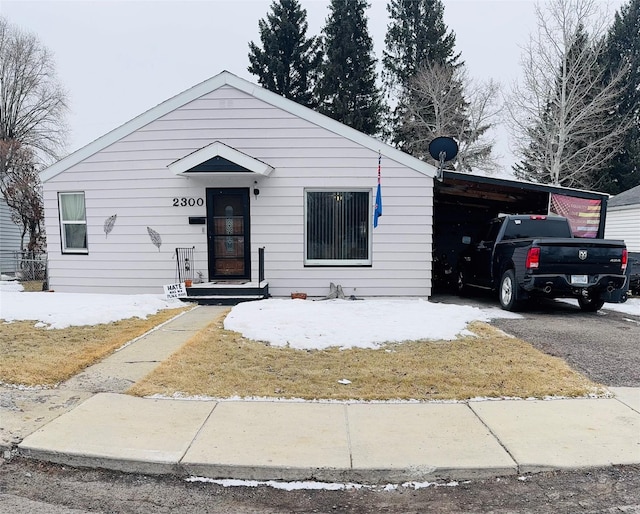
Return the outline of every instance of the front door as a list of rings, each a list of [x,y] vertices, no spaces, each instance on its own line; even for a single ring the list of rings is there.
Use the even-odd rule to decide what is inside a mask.
[[[207,204],[208,267],[210,280],[239,279],[245,279],[250,280],[250,273],[249,202],[249,188],[206,188]]]

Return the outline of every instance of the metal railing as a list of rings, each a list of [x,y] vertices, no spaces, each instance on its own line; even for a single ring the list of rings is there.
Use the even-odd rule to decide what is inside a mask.
[[[265,249],[266,248],[262,247],[258,249],[258,254],[259,260],[258,267],[259,283],[263,282],[265,278],[264,261],[265,253]]]
[[[195,246],[190,248],[176,248],[177,273],[178,281],[181,282],[187,279],[194,279],[194,273],[193,267],[194,261],[194,252]]]

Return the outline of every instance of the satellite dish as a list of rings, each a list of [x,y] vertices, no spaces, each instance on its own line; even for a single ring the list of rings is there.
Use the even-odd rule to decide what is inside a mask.
[[[441,136],[432,140],[429,145],[429,152],[432,158],[439,162],[438,172],[436,178],[437,180],[441,180],[445,162],[452,160],[458,155],[458,144],[453,138]]]

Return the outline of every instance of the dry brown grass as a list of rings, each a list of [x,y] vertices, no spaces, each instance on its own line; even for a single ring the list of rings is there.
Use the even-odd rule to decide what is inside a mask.
[[[562,360],[542,353],[523,341],[508,336],[487,324],[476,322],[469,327],[478,337],[469,336],[450,342],[434,342],[424,341],[390,345],[378,350],[364,349],[336,349],[305,351],[276,347],[243,338],[240,334],[223,329],[224,316],[199,333],[153,372],[130,390],[130,394],[141,396],[156,394],[220,397],[268,397],[347,400],[352,399],[371,400],[402,399],[406,400],[467,399],[477,397],[541,397],[549,395],[581,396],[594,391],[598,386],[573,370]],[[337,383],[344,377],[352,382],[347,385]]]
[[[24,321],[0,324],[0,382],[25,385],[53,385],[70,378],[88,366],[100,360],[127,342],[143,334],[154,327],[174,317],[183,311],[193,307],[188,306],[181,309],[170,309],[161,311],[145,319],[133,318],[112,323],[50,330],[34,327],[35,321]]]
[[[25,292],[41,292],[43,289],[43,281],[22,281],[24,282],[20,282]]]

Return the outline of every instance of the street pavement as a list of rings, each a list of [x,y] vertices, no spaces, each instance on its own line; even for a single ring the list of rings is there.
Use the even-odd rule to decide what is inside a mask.
[[[0,445],[7,458],[14,451],[26,457],[80,467],[96,467],[129,472],[253,480],[312,480],[333,482],[382,483],[482,478],[553,470],[590,468],[640,463],[640,388],[609,388],[612,397],[596,398],[532,400],[508,399],[429,403],[388,403],[165,399],[132,397],[122,393],[223,312],[221,307],[201,305],[139,339],[54,390],[21,390],[0,388]]]

